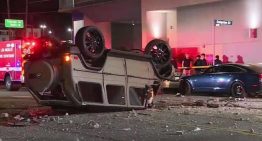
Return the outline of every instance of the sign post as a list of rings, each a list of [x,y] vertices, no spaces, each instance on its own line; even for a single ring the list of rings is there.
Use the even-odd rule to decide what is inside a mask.
[[[229,25],[231,25],[233,24],[233,21],[225,20],[216,20],[214,21],[215,25],[216,26]]]
[[[5,27],[8,28],[24,28],[24,24],[23,20],[11,19],[5,19]]]
[[[213,35],[214,33],[213,38],[213,43],[214,41],[213,46],[213,66],[215,63],[215,58],[214,60],[215,55],[215,51],[216,47],[215,49],[216,41],[215,43],[216,31],[216,27],[222,26],[225,25],[233,25],[233,21],[229,20],[219,20],[215,19],[214,22]]]

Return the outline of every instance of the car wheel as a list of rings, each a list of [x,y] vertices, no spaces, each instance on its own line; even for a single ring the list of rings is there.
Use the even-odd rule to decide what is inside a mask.
[[[192,93],[192,88],[191,84],[187,81],[183,80],[185,81],[180,82],[180,87],[179,85],[180,93],[183,95],[191,95]]]
[[[172,65],[170,64],[160,69],[159,70],[159,75],[165,78],[168,78],[172,73]]]
[[[77,32],[75,40],[76,42],[76,44],[84,58],[84,59],[89,61],[92,60],[96,60],[103,56],[105,49],[105,45],[104,38],[100,30],[95,27],[91,26],[87,26],[82,28]]]
[[[15,91],[19,90],[20,86],[19,84],[14,84],[12,81],[10,76],[8,74],[5,78],[5,81],[4,81],[6,89],[9,91]]]
[[[247,96],[246,90],[245,89],[242,83],[238,82],[236,82],[232,84],[231,89],[231,95],[234,97],[242,98]]]
[[[145,48],[144,54],[145,53],[146,55],[150,55],[154,64],[156,67],[157,68],[162,68],[169,64],[170,64],[171,60],[171,53],[170,48],[167,42],[159,39],[155,39],[151,41],[150,41]]]

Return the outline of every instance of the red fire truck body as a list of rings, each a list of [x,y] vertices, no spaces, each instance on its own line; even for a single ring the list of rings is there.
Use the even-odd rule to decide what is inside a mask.
[[[0,81],[4,82],[5,85],[8,90],[18,90],[24,80],[23,77],[23,69],[22,64],[23,66],[22,53],[22,40],[13,40],[11,41],[1,41],[0,44]]]

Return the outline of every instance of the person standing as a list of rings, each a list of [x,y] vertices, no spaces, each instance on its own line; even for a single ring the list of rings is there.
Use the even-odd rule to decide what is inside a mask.
[[[204,53],[200,55],[202,56],[200,57],[201,61],[201,66],[207,66],[207,62],[205,58],[205,54]]]
[[[188,54],[185,54],[185,57],[182,62],[183,74],[183,75],[187,76],[191,75],[191,72],[192,60],[190,59]]]
[[[197,67],[202,65],[200,57],[200,55],[197,55],[196,59],[194,63],[194,67],[195,65]],[[198,74],[201,72],[201,68],[195,68],[195,73]]]
[[[205,53],[201,54],[200,61],[201,59],[201,66],[203,66],[201,67],[207,66],[207,62],[205,58],[205,54],[203,54]],[[205,68],[202,68],[201,71],[202,72],[204,72]]]
[[[222,64],[222,61],[219,59],[219,55],[216,55],[215,58],[216,58],[214,62],[214,65],[218,65]]]

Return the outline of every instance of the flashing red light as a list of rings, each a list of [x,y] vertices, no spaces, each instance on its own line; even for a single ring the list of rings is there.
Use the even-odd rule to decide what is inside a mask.
[[[24,45],[31,46],[35,46],[37,44],[33,41],[28,41],[24,43],[26,44]]]
[[[32,43],[31,41],[31,45],[34,46],[37,44],[33,41]]]
[[[29,40],[25,40],[22,46],[24,56],[25,55],[30,54],[34,54],[34,48],[36,48],[37,44],[38,43],[34,40],[27,39]]]

